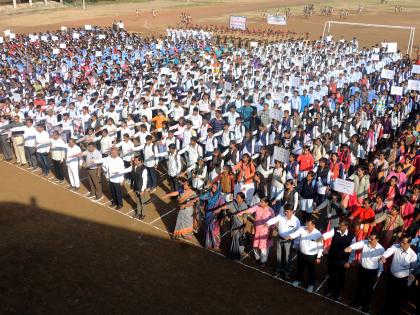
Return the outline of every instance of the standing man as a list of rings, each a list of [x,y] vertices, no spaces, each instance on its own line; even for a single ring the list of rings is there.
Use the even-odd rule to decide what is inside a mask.
[[[151,135],[147,135],[149,136],[146,136],[146,143],[143,150],[144,156],[144,164],[146,167],[149,173],[150,182],[149,185],[150,190],[153,191],[156,189],[157,185],[157,175],[156,170],[157,166],[158,158],[157,159],[158,151],[157,147],[152,141],[153,137]]]
[[[299,229],[301,225],[299,219],[295,216],[293,212],[293,207],[289,204],[284,205],[284,212],[266,222],[268,226],[278,223],[277,230],[278,228],[277,255],[277,272],[286,280],[290,279],[289,278],[291,266],[291,257],[290,252],[292,245],[293,241],[285,239],[292,233]]]
[[[39,165],[41,168],[43,177],[48,177],[48,176],[50,169],[49,157],[48,156],[50,149],[50,140],[49,135],[45,130],[45,125],[41,124],[37,124],[36,145],[36,151]]]
[[[300,241],[297,256],[297,280],[293,281],[293,286],[296,287],[302,282],[303,278],[304,268],[308,269],[308,283],[307,292],[312,293],[314,289],[315,275],[315,265],[321,262],[323,247],[322,241],[318,241],[322,236],[319,230],[316,229],[314,219],[308,219],[306,222],[306,226],[300,228],[284,239],[288,240],[292,240],[299,237]]]
[[[386,290],[386,304],[385,313],[391,315],[400,313],[401,307],[406,297],[408,290],[408,281],[414,281],[415,278],[413,273],[417,265],[417,255],[410,246],[411,241],[411,237],[407,235],[401,237],[399,244],[395,244],[386,250],[381,258],[381,262],[385,264],[387,258],[393,255],[390,271],[387,279]]]
[[[13,119],[13,126],[11,129],[11,134],[12,142],[14,150],[16,157],[16,163],[22,165],[22,166],[26,164],[27,162],[25,155],[24,142],[24,135],[25,129],[24,125],[20,120],[20,118],[17,114]]]
[[[358,268],[357,284],[356,295],[351,305],[352,307],[359,308],[361,307],[362,312],[369,313],[369,306],[372,298],[375,281],[380,275],[383,269],[382,263],[380,259],[385,251],[383,247],[378,242],[379,239],[377,233],[371,233],[368,240],[363,240],[353,244],[346,248],[344,252],[350,253],[354,250],[358,250],[362,249],[361,258],[361,262]]]
[[[54,131],[52,136],[51,145],[51,156],[53,167],[54,172],[58,182],[61,183],[64,181],[63,163],[66,155],[66,152],[67,146],[64,141],[59,135],[59,131]]]
[[[109,183],[110,190],[112,198],[111,206],[115,206],[117,210],[121,209],[123,205],[122,195],[122,191],[121,187],[123,183],[124,179],[124,165],[123,161],[119,156],[118,148],[112,146],[111,151],[110,159],[105,162],[102,167],[106,172]]]
[[[142,220],[146,217],[143,214],[143,206],[145,202],[145,192],[147,188],[148,180],[148,169],[144,166],[143,161],[140,156],[136,156],[133,161],[133,166],[131,178],[132,178],[131,187],[135,192],[137,199],[137,206],[134,213],[133,217],[136,218],[136,217]]]
[[[27,160],[29,165],[28,168],[31,168],[35,170],[37,168],[36,147],[36,136],[37,132],[34,126],[33,125],[33,120],[31,119],[27,119],[23,137],[24,137],[24,149],[26,157]]]
[[[169,146],[168,163],[168,173],[169,179],[171,186],[172,191],[176,191],[178,188],[178,182],[177,178],[181,172],[182,168],[181,160],[179,155],[176,149],[176,145],[174,144],[170,144]]]
[[[90,193],[89,197],[94,197],[95,195],[97,201],[103,197],[102,188],[100,180],[101,176],[101,167],[94,161],[101,159],[102,155],[100,151],[96,148],[95,142],[89,142],[87,147],[86,158],[86,167],[88,174],[88,178],[90,189]]]
[[[9,161],[13,159],[13,155],[11,147],[9,141],[9,130],[4,127],[9,124],[9,120],[2,116],[0,116],[0,148],[4,158],[4,160]]]
[[[345,251],[350,245],[355,243],[355,238],[348,228],[349,224],[347,220],[342,220],[339,224],[338,229],[333,229],[323,234],[323,239],[326,240],[332,238],[332,240],[328,255],[328,286],[326,294],[328,297],[332,297],[336,300],[340,300],[342,291],[344,287],[345,273],[350,266],[350,264],[353,259],[348,252]]]
[[[66,152],[66,163],[69,177],[70,181],[70,190],[78,191],[80,189],[79,168],[79,159],[81,156],[81,150],[79,146],[78,146],[73,138],[72,137],[69,141],[68,146]]]

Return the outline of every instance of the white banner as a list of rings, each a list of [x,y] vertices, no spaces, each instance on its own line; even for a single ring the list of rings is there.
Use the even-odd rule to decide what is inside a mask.
[[[420,91],[420,80],[408,80],[407,87],[408,90],[411,90]]]
[[[394,43],[388,43],[387,46],[387,52],[390,53],[396,53],[397,51],[397,43],[393,42]]]
[[[400,97],[403,93],[403,87],[396,86],[392,86],[391,89],[391,90],[390,94],[393,95],[400,95]]]
[[[393,70],[383,69],[382,68],[381,77],[382,78],[383,78],[387,79],[392,80],[394,79],[394,75],[395,75]]]
[[[247,22],[247,18],[242,16],[230,16],[229,25],[230,29],[236,29],[245,30],[246,28]]]
[[[277,160],[282,162],[285,163],[289,163],[289,159],[290,151],[286,149],[275,146],[274,149],[273,156],[273,160]]]
[[[269,110],[270,112],[270,118],[273,119],[274,119],[280,122],[282,119],[282,114],[281,110],[275,109],[273,108]]]
[[[338,178],[334,181],[333,185],[333,189],[336,191],[351,195],[353,194],[354,190],[354,182],[349,181]]]
[[[412,73],[415,74],[420,74],[420,65],[413,65],[412,68]]]
[[[278,25],[287,25],[287,20],[285,16],[267,15],[267,24]]]

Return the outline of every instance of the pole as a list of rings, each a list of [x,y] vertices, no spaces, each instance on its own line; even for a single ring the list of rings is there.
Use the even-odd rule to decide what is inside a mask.
[[[82,0],[83,8],[84,11],[86,9],[85,4],[85,0]]]

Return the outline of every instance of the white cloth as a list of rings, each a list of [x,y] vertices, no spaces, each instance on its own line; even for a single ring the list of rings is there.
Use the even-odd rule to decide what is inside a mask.
[[[368,240],[362,240],[362,241],[355,243],[351,245],[350,246],[351,249],[356,250],[362,249],[361,260],[361,264],[363,268],[372,270],[373,269],[378,269],[380,264],[380,259],[383,255],[385,251],[383,247],[382,247],[378,242],[374,248],[370,246]]]
[[[289,219],[288,220],[286,216],[280,214],[275,217],[267,221],[267,225],[272,225],[277,223],[278,225],[278,229],[279,235],[281,238],[285,238],[290,236],[290,234],[294,232],[301,227],[301,225],[299,219],[294,215]]]
[[[105,171],[107,175],[107,177],[110,182],[117,183],[122,183],[124,179],[124,175],[123,173],[124,169],[124,165],[123,160],[119,157],[113,158],[111,157],[110,159],[103,163],[103,168]]]
[[[415,252],[410,248],[404,252],[399,244],[395,244],[387,249],[383,255],[383,257],[387,258],[394,254],[391,266],[391,272],[394,276],[398,278],[402,278],[406,277],[416,268],[417,264],[417,257]]]
[[[305,227],[301,227],[296,231],[290,234],[290,238],[295,239],[299,237],[300,242],[299,247],[300,252],[305,255],[317,255],[317,258],[321,258],[323,250],[323,241],[318,242],[317,239],[321,238],[322,234],[315,228],[309,233],[306,226]]]
[[[37,147],[36,151],[39,153],[48,153],[50,150],[50,145],[49,147],[50,141],[49,134],[44,130],[41,132],[37,132],[36,137],[36,147]]]

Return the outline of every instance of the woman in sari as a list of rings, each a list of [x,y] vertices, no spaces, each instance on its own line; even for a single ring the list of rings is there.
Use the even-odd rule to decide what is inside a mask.
[[[173,239],[176,240],[182,238],[187,239],[191,239],[193,234],[193,225],[194,205],[198,198],[195,193],[192,189],[191,184],[187,181],[185,181],[182,188],[181,186],[178,191],[172,192],[165,195],[164,198],[174,197],[178,196],[179,210],[175,227],[173,235]]]
[[[376,218],[373,224],[374,226],[378,223],[384,222],[384,224],[381,235],[380,240],[380,244],[386,249],[396,242],[397,238],[401,236],[404,222],[400,214],[398,206],[393,206],[390,213],[383,213],[380,217]]]
[[[272,245],[272,241],[270,238],[270,227],[266,223],[267,221],[275,216],[274,211],[269,205],[267,197],[263,197],[259,204],[242,212],[242,214],[255,214],[254,226],[255,228],[253,243],[254,253],[256,260],[263,264],[267,262],[269,251],[269,249]]]
[[[209,191],[208,191],[199,197],[202,202],[204,202],[205,222],[205,247],[208,248],[219,249],[220,243],[220,221],[218,217],[219,212],[223,209],[220,208],[226,203],[224,198],[221,192],[221,186],[216,183],[212,183]]]
[[[365,169],[362,167],[358,167],[357,171],[348,178],[354,182],[354,190],[353,195],[346,195],[343,200],[343,204],[344,208],[349,208],[351,212],[355,211],[358,207],[362,207],[363,203],[363,200],[367,198],[370,185],[369,175],[365,174]]]

